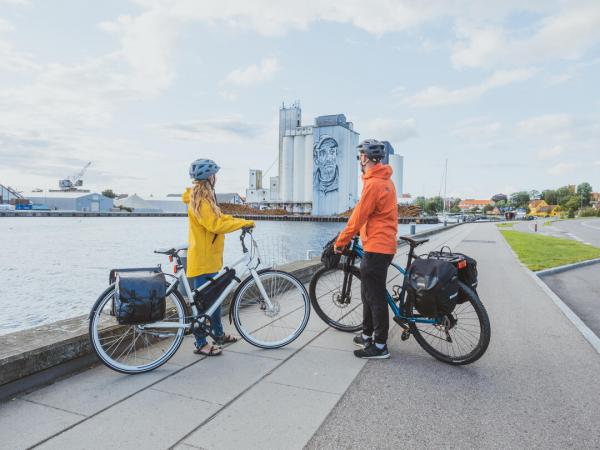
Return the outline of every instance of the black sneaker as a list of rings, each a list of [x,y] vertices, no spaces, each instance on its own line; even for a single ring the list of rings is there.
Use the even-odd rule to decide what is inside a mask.
[[[379,349],[376,345],[370,345],[363,349],[354,351],[354,355],[359,358],[366,359],[387,359],[391,357],[386,345],[383,349]]]
[[[357,346],[363,348],[367,347],[372,344],[372,339],[370,338],[364,339],[361,333],[353,338],[353,343]]]

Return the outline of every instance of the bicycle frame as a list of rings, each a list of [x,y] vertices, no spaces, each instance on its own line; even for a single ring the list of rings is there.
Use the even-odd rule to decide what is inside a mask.
[[[211,316],[216,310],[225,300],[230,293],[249,273],[255,281],[260,292],[265,302],[268,311],[273,310],[273,305],[270,300],[258,275],[257,267],[260,265],[260,259],[255,255],[256,243],[251,235],[251,252],[246,247],[244,241],[245,235],[250,233],[243,232],[240,238],[242,244],[243,256],[236,261],[229,267],[225,267],[214,276],[212,280],[217,280],[229,270],[238,267],[242,267],[241,272],[232,280],[221,294],[213,303],[202,315]],[[164,274],[176,279],[169,286],[166,291],[167,296],[176,289],[180,282],[183,287],[192,310],[192,319],[197,319],[200,314],[194,300],[194,293],[200,291],[209,286],[211,282],[208,281],[192,291],[185,270],[181,261],[179,254],[175,255],[177,272],[174,275],[170,274]],[[172,322],[155,322],[139,326],[140,328],[163,329],[188,329],[192,327],[192,322],[184,324],[175,324]],[[200,322],[205,321],[201,317]]]
[[[386,300],[390,309],[393,311],[395,317],[402,321],[414,323],[419,323],[434,324],[438,322],[434,319],[419,317],[408,317],[403,315],[400,308],[396,303],[394,299],[386,288]],[[407,257],[407,262],[406,269],[393,262],[390,264],[404,277],[411,262],[415,258],[414,253],[414,249],[412,246]],[[362,258],[364,255],[364,251],[358,241],[356,236],[351,242],[350,249],[357,257]],[[405,302],[406,289],[403,282],[399,296],[399,302],[401,306],[404,306]],[[344,280],[344,292],[346,288],[346,277]],[[346,272],[345,277],[348,276]]]

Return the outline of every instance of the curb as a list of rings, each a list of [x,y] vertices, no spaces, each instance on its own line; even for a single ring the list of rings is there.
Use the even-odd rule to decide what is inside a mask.
[[[578,317],[564,301],[549,288],[537,274],[525,268],[528,273],[534,280],[539,287],[547,294],[563,313],[575,326],[583,336],[592,346],[599,355],[600,353],[600,338]]]
[[[593,259],[579,262],[542,270],[534,272],[538,277],[555,274],[567,271],[581,267],[587,266],[600,263],[600,258],[595,258],[597,259]]]
[[[581,320],[563,300],[546,285],[540,277],[538,272],[533,272],[522,263],[512,248],[502,236],[509,250],[524,270],[534,281],[550,298],[553,302],[576,328],[581,334],[596,351],[600,355],[600,338]]]

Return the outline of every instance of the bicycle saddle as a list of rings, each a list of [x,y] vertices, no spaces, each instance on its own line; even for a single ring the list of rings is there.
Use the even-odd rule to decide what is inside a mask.
[[[413,248],[425,243],[429,241],[429,239],[415,239],[404,236],[400,236],[400,240],[401,239],[407,242]]]
[[[187,250],[188,248],[188,244],[181,244],[181,245],[170,248],[161,248],[154,250],[154,253],[159,254],[163,254],[168,255],[173,254],[173,255],[183,250]]]

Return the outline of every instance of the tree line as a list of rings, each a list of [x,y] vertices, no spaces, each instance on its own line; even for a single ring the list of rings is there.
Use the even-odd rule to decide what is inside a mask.
[[[546,189],[540,192],[536,190],[515,192],[506,197],[506,200],[499,200],[492,206],[492,199],[489,204],[482,208],[474,207],[469,212],[481,212],[485,213],[497,207],[501,210],[525,209],[529,213],[528,205],[531,201],[537,199],[543,200],[549,205],[559,205],[562,211],[566,211],[571,218],[579,210],[587,215],[593,212],[585,209],[590,207],[593,189],[589,182],[583,182],[576,186],[572,185],[559,187],[558,189]],[[444,199],[439,196],[428,198],[420,196],[415,199],[414,204],[419,207],[428,215],[434,215],[445,210],[451,213],[460,213],[461,211],[458,206],[462,200],[459,198],[446,199],[446,203],[444,206]]]

